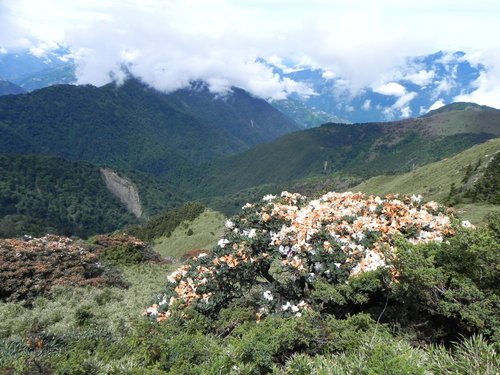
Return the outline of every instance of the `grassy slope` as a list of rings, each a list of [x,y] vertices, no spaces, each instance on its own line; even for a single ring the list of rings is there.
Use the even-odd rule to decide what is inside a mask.
[[[458,186],[461,184],[467,165],[474,165],[481,159],[481,168],[485,168],[492,155],[500,149],[500,139],[495,139],[485,143],[475,146],[461,153],[449,158],[419,168],[411,172],[399,175],[386,176],[385,175],[374,177],[352,188],[353,191],[361,191],[368,194],[372,194],[381,195],[396,192],[406,194],[422,194],[426,200],[442,201],[447,197],[452,183]],[[500,207],[494,205],[482,204],[465,204],[456,206],[459,215],[476,223],[481,222],[484,217],[488,212],[495,211],[500,211]]]
[[[97,288],[87,287],[58,287],[53,289],[52,296],[47,298],[41,297],[36,300],[32,309],[25,308],[19,303],[6,303],[0,302],[0,339],[15,335],[22,335],[34,330],[43,330],[53,333],[64,333],[77,329],[77,310],[89,312],[94,316],[90,319],[98,326],[119,335],[124,334],[140,317],[146,306],[150,305],[155,294],[161,292],[164,287],[166,274],[176,268],[179,264],[140,264],[140,265],[121,267],[125,279],[131,286],[127,289],[121,289],[114,287]],[[172,234],[169,238],[161,238],[154,248],[164,256],[168,255],[180,258],[185,252],[194,248],[199,249],[210,249],[217,241],[223,231],[224,223],[224,218],[222,214],[208,209],[188,225],[195,233],[191,236],[186,236],[187,228],[181,224]]]
[[[177,227],[170,237],[161,237],[155,241],[154,250],[164,256],[170,256],[176,258],[180,257],[187,252],[193,249],[204,249],[209,250],[215,245],[222,234],[224,229],[224,217],[221,213],[207,209],[190,223],[183,223]],[[189,236],[185,233],[191,228],[193,234]]]
[[[77,328],[76,311],[80,309],[90,312],[93,316],[93,320],[98,326],[116,333],[122,332],[130,327],[137,318],[150,303],[155,294],[161,291],[165,283],[163,275],[176,266],[170,265],[144,264],[123,268],[124,277],[131,285],[127,290],[114,287],[97,288],[91,287],[57,287],[52,289],[52,296],[47,298],[41,297],[36,300],[32,309],[24,308],[21,303],[0,303],[0,339],[13,335],[22,335],[34,330],[45,330],[52,333],[61,333],[70,332]]]

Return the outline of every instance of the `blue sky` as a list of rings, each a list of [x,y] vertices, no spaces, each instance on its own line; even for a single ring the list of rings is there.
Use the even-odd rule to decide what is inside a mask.
[[[255,61],[256,56],[276,61],[285,60],[322,69],[330,74],[343,77],[353,93],[365,87],[377,87],[390,81],[392,73],[402,65],[406,56],[426,55],[441,50],[467,52],[467,59],[473,63],[483,63],[488,70],[476,83],[476,90],[465,99],[500,107],[500,25],[500,1],[486,0],[471,1],[457,0],[382,0],[313,0],[309,1],[277,0],[51,0],[2,0],[0,4],[0,48],[3,52],[19,48],[31,48],[34,53],[43,54],[59,42],[70,47],[77,62],[80,82],[100,85],[108,81],[110,70],[119,76],[119,68],[122,63],[130,64],[132,72],[157,88],[169,91],[184,86],[192,79],[205,79],[214,91],[222,92],[232,85],[240,86],[259,96],[267,98],[281,98],[292,92],[307,93],[307,87],[275,77],[268,68]]]

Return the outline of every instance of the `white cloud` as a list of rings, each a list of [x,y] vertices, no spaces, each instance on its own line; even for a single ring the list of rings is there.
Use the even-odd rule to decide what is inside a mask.
[[[400,97],[404,95],[405,95],[406,91],[405,87],[398,83],[394,82],[390,82],[383,85],[377,87],[373,89],[374,92],[385,95],[392,96],[396,96]]]
[[[420,70],[420,71],[412,73],[405,75],[403,79],[411,82],[419,86],[426,86],[430,83],[431,83],[433,79],[435,76],[435,72],[432,70]]]
[[[486,65],[486,70],[481,72],[478,78],[473,82],[472,87],[474,90],[469,94],[463,94],[454,98],[454,101],[474,102],[479,104],[491,106],[500,109],[500,48],[489,51],[486,53],[479,53],[470,57],[470,61],[477,64],[480,61]]]
[[[412,101],[417,95],[417,93],[415,92],[410,92],[402,96],[397,100],[393,106],[393,108],[400,109],[404,107]]]
[[[412,115],[412,111],[410,107],[408,106],[401,108],[400,113],[402,118],[408,118]]]
[[[446,104],[440,99],[436,101],[426,110],[426,113],[433,110],[438,109],[444,106]]]
[[[451,90],[455,87],[456,87],[456,81],[454,80],[450,77],[446,77],[441,80],[442,81],[435,82],[436,87],[433,89],[432,98],[435,99],[437,98],[443,93],[449,94]]]
[[[362,109],[366,111],[370,110],[371,108],[371,100],[367,99],[368,100],[365,100],[362,106]]]
[[[401,118],[407,118],[412,115],[412,111],[409,105],[410,102],[417,96],[417,92],[410,92],[405,94],[398,98],[398,99],[392,106],[384,108],[382,112],[384,116],[387,120],[393,120],[398,113]]]
[[[394,80],[383,76],[404,64],[405,57],[431,53],[439,49],[471,51],[476,48],[484,52],[498,45],[498,19],[500,15],[500,2],[493,0],[478,0],[472,4],[466,0],[374,1],[368,0],[301,0],[292,2],[280,0],[74,0],[5,0],[0,3],[0,48],[36,47],[40,40],[47,43],[60,42],[68,44],[77,58],[81,82],[101,84],[109,80],[109,71],[120,77],[120,64],[131,63],[130,69],[155,87],[169,90],[189,84],[190,80],[205,79],[213,90],[225,90],[232,85],[241,86],[259,96],[278,98],[292,91],[307,95],[310,89],[276,78],[268,68],[254,61],[257,57],[287,59],[324,70],[327,77],[343,77],[343,83],[335,86],[341,92],[353,95],[367,87]],[[494,86],[484,82],[478,82],[476,97],[490,101],[494,99]],[[423,85],[430,79],[431,71],[419,70],[407,78],[416,84]],[[491,70],[487,82],[494,82],[500,74],[497,70]],[[401,96],[407,93],[399,89],[388,95]]]
[[[322,76],[324,79],[330,80],[328,79],[333,79],[337,77],[337,74],[331,71],[327,70],[325,71],[323,71]]]

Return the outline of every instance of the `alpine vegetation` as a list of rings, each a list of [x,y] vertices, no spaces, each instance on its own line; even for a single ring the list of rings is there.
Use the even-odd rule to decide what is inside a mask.
[[[244,205],[240,214],[226,221],[226,231],[211,254],[201,253],[169,275],[166,291],[155,304],[147,309],[147,314],[159,321],[168,319],[171,315],[190,307],[205,315],[216,316],[221,309],[234,305],[253,306],[257,322],[267,315],[292,316],[300,317],[305,311],[330,312],[350,298],[362,300],[362,296],[354,297],[352,289],[364,282],[363,275],[371,271],[376,272],[385,288],[391,288],[399,279],[397,243],[405,240],[413,244],[447,241],[455,232],[453,221],[444,207],[434,202],[423,203],[421,196],[408,196],[388,195],[383,198],[350,192],[342,193],[330,192],[316,199],[310,199],[299,194],[282,192],[280,196],[266,195],[260,203]],[[325,298],[325,291],[336,287],[335,295]]]

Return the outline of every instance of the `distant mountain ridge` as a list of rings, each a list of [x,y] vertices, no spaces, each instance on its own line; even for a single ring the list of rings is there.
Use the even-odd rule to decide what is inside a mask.
[[[498,111],[498,109],[491,107],[468,102],[455,102],[430,111],[426,114],[420,117],[429,117],[437,114],[442,113],[453,111],[472,111],[489,110]]]
[[[341,174],[366,178],[378,175],[406,172],[425,164],[439,160],[482,142],[500,136],[500,112],[494,109],[482,108],[473,111],[458,110],[452,105],[448,110],[444,109],[431,116],[386,123],[346,124],[326,124],[320,127],[286,135],[268,144],[259,145],[252,149],[236,155],[215,161],[207,167],[205,194],[228,194],[257,185],[282,183],[322,175]]]
[[[226,97],[220,98],[211,93],[202,85],[168,94],[161,93],[134,79],[129,79],[123,85],[109,84],[102,87],[62,85],[49,87],[24,95],[0,97],[0,153],[54,155],[70,160],[84,160],[99,165],[107,165],[123,168],[131,168],[154,174],[178,178],[180,174],[188,175],[193,172],[197,164],[247,149],[259,143],[268,142],[282,135],[300,129],[295,123],[263,100],[253,97],[243,90],[235,88]]]
[[[21,87],[11,82],[4,80],[0,78],[0,96],[25,93],[26,91]]]
[[[288,79],[309,86],[315,93],[304,97],[297,94],[290,95],[286,100],[272,101],[270,103],[292,119],[303,128],[308,128],[318,126],[325,122],[358,123],[395,120],[422,115],[440,106],[455,102],[457,97],[469,94],[477,88],[476,81],[488,68],[479,63],[471,62],[468,55],[459,51],[441,51],[427,55],[407,57],[403,63],[392,71],[385,74],[385,78],[380,77],[380,82],[374,82],[350,92],[349,79],[339,73],[299,64],[285,58],[281,63],[257,59],[261,63],[267,65],[280,79]],[[56,84],[73,84],[77,82],[76,71],[76,64],[69,48],[60,46],[41,55],[35,55],[29,51],[16,51],[0,54],[0,76],[30,91]]]
[[[38,89],[56,84],[71,84],[76,83],[76,70],[74,62],[68,49],[64,47],[59,47],[41,54],[35,54],[28,50],[13,51],[6,53],[0,53],[0,76],[11,82],[13,82],[27,91]]]

